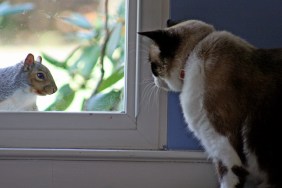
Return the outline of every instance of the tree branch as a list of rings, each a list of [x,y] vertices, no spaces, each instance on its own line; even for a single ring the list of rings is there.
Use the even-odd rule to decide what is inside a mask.
[[[104,40],[102,44],[101,51],[100,59],[99,63],[101,67],[100,72],[101,72],[100,77],[97,84],[95,89],[93,91],[89,99],[91,98],[98,93],[98,89],[102,83],[104,78],[105,73],[104,66],[104,59],[106,55],[106,51],[108,42],[112,33],[113,32],[109,29],[108,22],[109,18],[108,7],[108,0],[105,0],[105,20],[104,27],[105,35]],[[84,104],[87,104],[87,100],[86,103]]]

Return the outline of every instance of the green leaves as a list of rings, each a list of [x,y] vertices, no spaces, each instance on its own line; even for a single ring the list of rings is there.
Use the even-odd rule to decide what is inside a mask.
[[[66,84],[59,89],[56,99],[45,111],[61,111],[65,110],[69,107],[73,100],[75,96],[75,91],[71,89],[70,85],[68,84]]]
[[[117,23],[117,24],[114,29],[108,43],[107,48],[107,55],[110,56],[111,56],[116,48],[117,48],[120,41],[121,37],[120,37],[123,25],[121,24],[123,23]]]
[[[56,95],[57,95],[55,101],[45,110],[53,110],[57,111],[66,110],[73,104],[77,105],[80,110],[95,111],[123,111],[123,94],[124,86],[119,82],[124,76],[124,67],[123,63],[124,53],[124,44],[125,38],[123,30],[124,28],[124,22],[120,21],[116,22],[112,20],[108,20],[107,30],[105,24],[100,21],[104,19],[97,20],[96,25],[92,24],[82,15],[74,12],[71,16],[62,18],[62,20],[74,26],[77,26],[80,30],[72,34],[73,37],[77,37],[77,41],[81,41],[81,44],[74,49],[65,60],[59,61],[52,57],[44,53],[42,56],[47,62],[65,71],[68,75],[70,79],[68,83],[64,83],[60,88]],[[124,20],[124,18],[115,18],[115,20]],[[120,6],[125,6],[124,1]],[[112,32],[105,32],[111,29],[112,29]],[[109,18],[114,18],[109,16]]]
[[[68,23],[82,28],[85,29],[89,30],[93,28],[93,27],[90,23],[83,15],[76,13],[73,14],[68,17],[61,17],[62,20]]]
[[[104,94],[102,93],[100,93],[92,97],[88,102],[86,108],[89,111],[109,111],[118,110],[115,108],[117,108],[121,98],[120,93],[121,95],[121,91],[117,91],[113,90],[109,92]]]
[[[87,46],[82,48],[82,52],[80,56],[77,60],[78,63],[79,61],[79,67],[80,71],[79,71],[81,75],[85,78],[89,78],[91,73],[92,73],[94,66],[95,66],[100,55],[100,46],[96,45],[90,45],[92,46]]]
[[[44,53],[42,53],[42,57],[51,64],[58,67],[62,68],[66,68],[66,62],[61,62],[55,59]]]
[[[99,87],[98,88],[98,92],[100,92],[107,88],[111,87],[112,85],[116,83],[124,77],[124,67],[121,67],[119,68],[112,73],[109,77],[104,80],[103,81]]]
[[[13,5],[12,5],[7,1],[3,1],[5,2],[0,3],[0,16],[6,16],[14,14],[18,14],[26,12],[31,10],[35,7],[33,3],[24,3]]]

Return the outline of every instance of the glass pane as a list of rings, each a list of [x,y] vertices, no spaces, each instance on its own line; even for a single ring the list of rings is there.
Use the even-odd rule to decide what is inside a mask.
[[[42,56],[42,64],[46,66],[50,71],[58,88],[55,93],[44,96],[37,96],[37,106],[39,111],[67,111],[71,112],[90,111],[124,111],[124,84],[125,38],[125,0],[18,0],[0,1],[0,71],[0,79],[5,80],[6,78],[1,77],[1,70],[6,67],[11,66],[24,61],[29,53],[33,53],[35,60],[37,56]],[[9,90],[7,97],[0,97],[0,110],[6,110],[1,108],[1,104],[12,96],[12,94],[19,89],[17,84],[16,89],[4,88],[4,82],[0,82],[0,90]],[[42,75],[36,74],[37,82]],[[11,83],[11,79],[6,81]],[[19,95],[22,97],[23,93]]]

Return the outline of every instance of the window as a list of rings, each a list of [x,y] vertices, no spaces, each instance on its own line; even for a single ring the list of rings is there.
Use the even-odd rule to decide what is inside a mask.
[[[94,148],[121,149],[158,149],[163,147],[166,143],[166,124],[167,120],[166,115],[166,93],[158,92],[152,101],[146,98],[146,86],[145,81],[152,78],[147,61],[146,51],[148,46],[148,41],[138,38],[137,31],[155,29],[163,27],[168,14],[168,1],[160,0],[151,1],[149,0],[127,0],[127,28],[126,51],[125,92],[125,99],[124,112],[107,112],[103,113],[85,112],[30,112],[10,113],[6,112],[0,113],[0,147],[5,148]]]

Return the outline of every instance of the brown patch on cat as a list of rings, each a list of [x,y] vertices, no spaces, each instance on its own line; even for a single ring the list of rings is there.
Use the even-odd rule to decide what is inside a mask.
[[[204,60],[205,86],[204,104],[207,111],[208,117],[212,124],[219,133],[228,137],[232,145],[236,150],[243,161],[245,160],[243,153],[242,146],[241,131],[243,123],[247,117],[248,105],[252,99],[250,99],[249,95],[253,88],[253,83],[251,79],[247,79],[252,77],[254,73],[249,71],[249,63],[252,57],[252,52],[256,49],[239,38],[233,37],[227,32],[215,32],[206,38],[205,38],[198,47],[198,56]]]

